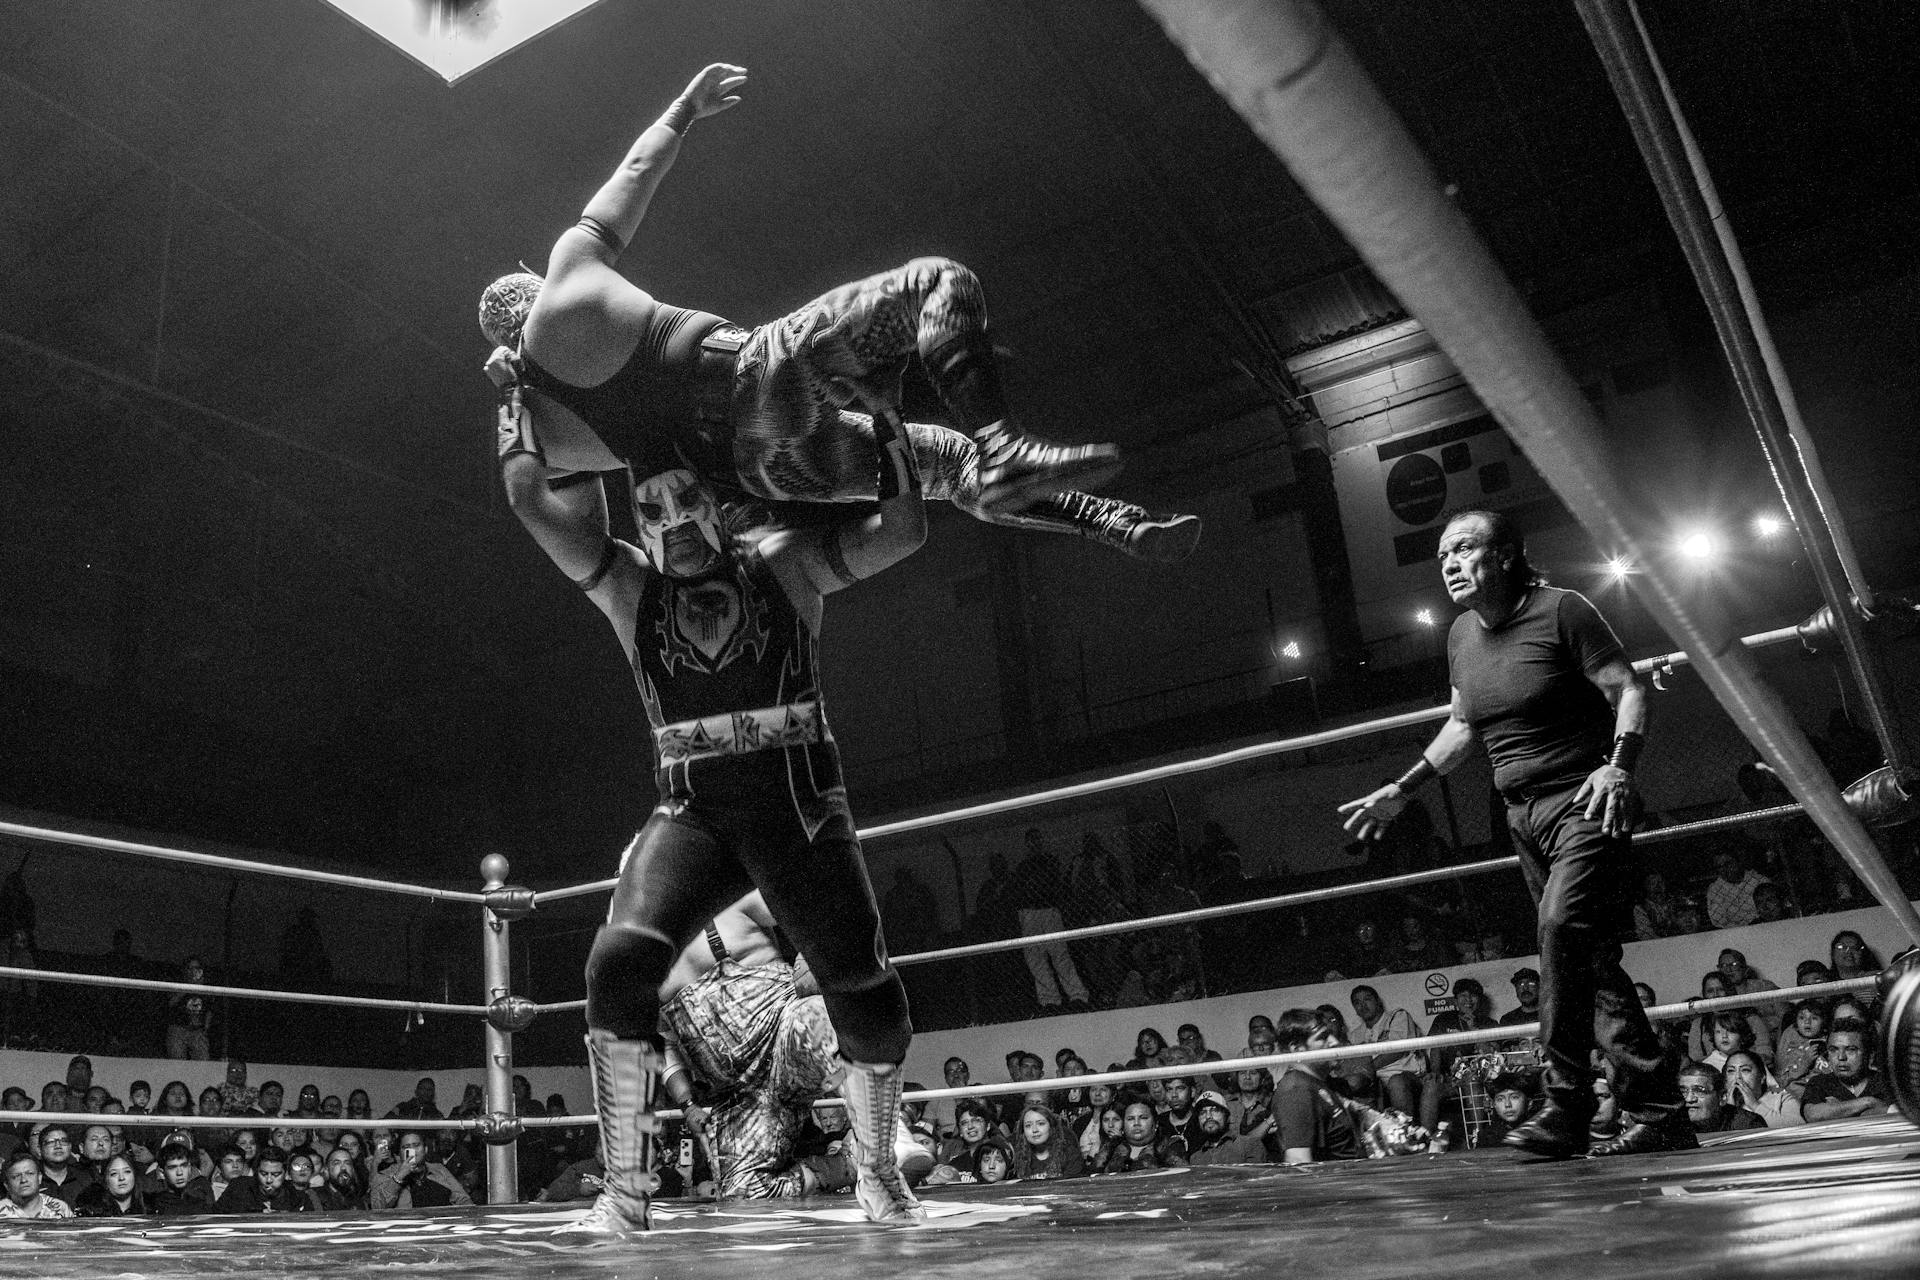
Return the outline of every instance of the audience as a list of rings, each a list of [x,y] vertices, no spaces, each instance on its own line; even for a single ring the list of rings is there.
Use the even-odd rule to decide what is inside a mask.
[[[1803,1117],[1811,1123],[1882,1113],[1894,1106],[1890,1086],[1872,1066],[1873,1035],[1867,1023],[1855,1018],[1836,1018],[1827,1034],[1826,1058],[1831,1069],[1808,1078],[1801,1099]]]
[[[1681,1095],[1696,1131],[1701,1134],[1763,1128],[1767,1127],[1765,1120],[1755,1112],[1729,1105],[1726,1099],[1726,1082],[1721,1072],[1704,1062],[1695,1062],[1682,1067],[1679,1074]]]

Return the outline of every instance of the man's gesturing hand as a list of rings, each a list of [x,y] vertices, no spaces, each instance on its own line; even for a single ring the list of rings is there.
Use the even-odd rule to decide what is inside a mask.
[[[736,105],[741,101],[739,90],[746,84],[747,75],[746,68],[729,64],[716,63],[705,67],[691,82],[681,97],[692,108],[695,119],[707,117]]]

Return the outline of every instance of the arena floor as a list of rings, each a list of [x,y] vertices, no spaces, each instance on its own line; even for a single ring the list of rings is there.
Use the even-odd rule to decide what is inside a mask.
[[[940,1190],[930,1201],[931,1226],[907,1231],[871,1227],[847,1199],[730,1208],[659,1206],[653,1237],[639,1247],[586,1251],[549,1245],[542,1235],[573,1209],[481,1208],[416,1215],[9,1224],[0,1237],[0,1276],[82,1278],[196,1276],[623,1277],[706,1280],[800,1277],[1113,1280],[1122,1277],[1428,1277],[1485,1274],[1518,1278],[1920,1276],[1920,1131],[1897,1116],[1809,1128],[1722,1136],[1695,1152],[1604,1161],[1530,1162],[1498,1151],[1308,1168],[1179,1170],[1054,1184]]]

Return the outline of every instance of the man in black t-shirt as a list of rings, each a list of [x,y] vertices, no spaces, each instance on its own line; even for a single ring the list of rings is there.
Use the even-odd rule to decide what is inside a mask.
[[[1331,1160],[1361,1159],[1365,1155],[1357,1129],[1345,1107],[1333,1096],[1326,1079],[1328,1062],[1291,1063],[1276,1083],[1273,1098],[1274,1134],[1285,1164],[1300,1164]],[[1289,1009],[1276,1024],[1276,1042],[1281,1053],[1337,1047],[1341,1042],[1313,1010]]]
[[[1450,518],[1439,541],[1440,569],[1452,600],[1465,609],[1449,631],[1451,715],[1416,764],[1399,779],[1341,807],[1349,831],[1377,840],[1421,783],[1462,763],[1477,738],[1487,748],[1525,880],[1539,910],[1541,1040],[1547,1050],[1546,1107],[1507,1137],[1508,1145],[1548,1157],[1625,1154],[1696,1146],[1673,1072],[1622,968],[1619,938],[1629,933],[1632,881],[1628,835],[1639,805],[1631,771],[1641,750],[1646,717],[1645,692],[1609,627],[1584,596],[1548,586],[1529,565],[1518,529],[1500,514],[1472,509]],[[1621,1107],[1633,1120],[1617,1137],[1588,1145],[1588,1123],[1595,1110],[1590,1057],[1596,1047],[1610,1060]]]

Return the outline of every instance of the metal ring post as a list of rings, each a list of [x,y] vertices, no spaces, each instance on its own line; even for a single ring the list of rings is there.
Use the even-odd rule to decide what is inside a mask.
[[[512,1089],[512,1035],[489,1018],[485,1020],[485,1102],[490,1117],[512,1117],[515,1107]],[[511,983],[508,920],[489,905],[483,905],[483,980],[487,1005],[511,998]],[[517,1151],[512,1142],[492,1142],[490,1134],[487,1147],[488,1203],[511,1204],[517,1199]],[[505,856],[489,853],[480,864],[487,893],[504,888],[510,868]]]

